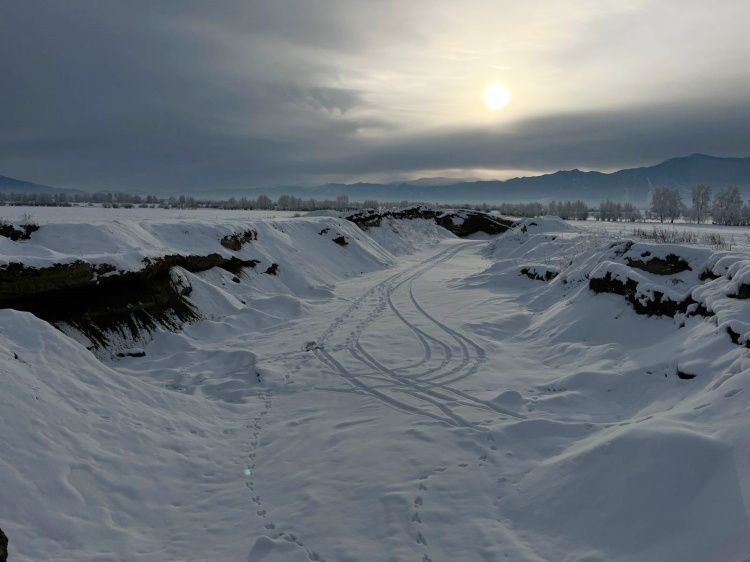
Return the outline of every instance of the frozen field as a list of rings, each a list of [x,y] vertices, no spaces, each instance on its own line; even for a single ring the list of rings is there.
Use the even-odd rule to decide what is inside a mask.
[[[271,211],[255,210],[249,211],[213,209],[176,209],[142,208],[135,207],[130,209],[120,208],[106,208],[99,206],[52,207],[36,206],[32,207],[24,206],[0,206],[0,220],[11,222],[19,222],[29,215],[32,220],[41,224],[50,223],[97,223],[118,220],[172,220],[205,221],[233,219],[256,219],[286,217],[290,217],[300,213],[288,211]]]
[[[750,559],[750,388],[750,300],[738,297],[750,281],[750,253],[624,241],[635,226],[533,219],[494,239],[459,239],[428,221],[390,221],[364,232],[338,217],[273,217],[253,213],[34,208],[42,228],[27,241],[0,240],[0,263],[19,261],[39,266],[83,260],[133,270],[142,258],[167,253],[217,253],[261,262],[238,276],[218,268],[195,274],[178,268],[172,273],[202,317],[177,331],[158,329],[139,340],[114,338],[111,348],[88,351],[86,339],[69,327],[61,331],[27,313],[0,309],[0,526],[10,538],[11,561],[442,562],[517,561],[610,562],[742,562]],[[246,228],[255,228],[258,237],[235,252],[219,246],[218,239]],[[271,262],[278,264],[278,275],[262,273]],[[602,280],[596,293],[589,280]]]
[[[570,224],[585,230],[597,233],[603,233],[615,237],[633,237],[634,228],[650,232],[654,229],[680,233],[686,232],[695,234],[698,239],[698,245],[711,245],[701,241],[703,235],[713,234],[720,235],[725,242],[734,248],[750,250],[750,227],[713,225],[714,224],[676,223],[661,223],[652,221],[644,222],[612,222],[589,220],[585,221],[570,221]]]

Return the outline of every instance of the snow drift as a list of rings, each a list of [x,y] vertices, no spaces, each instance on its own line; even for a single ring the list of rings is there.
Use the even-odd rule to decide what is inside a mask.
[[[716,252],[708,248],[643,243],[585,231],[555,218],[529,219],[490,240],[461,240],[429,219],[386,217],[366,231],[341,218],[320,216],[283,219],[142,220],[92,224],[46,223],[27,240],[0,240],[4,261],[38,269],[76,263],[98,279],[142,273],[145,259],[217,255],[226,267],[172,262],[163,281],[197,314],[172,331],[159,324],[135,338],[108,332],[107,348],[93,350],[81,331],[62,324],[63,332],[26,312],[0,310],[0,368],[4,382],[0,403],[0,526],[10,538],[11,560],[96,560],[306,562],[456,560],[679,562],[742,561],[750,552],[747,500],[750,495],[750,424],[748,420],[750,255],[744,252]],[[230,270],[232,259],[258,263]]]

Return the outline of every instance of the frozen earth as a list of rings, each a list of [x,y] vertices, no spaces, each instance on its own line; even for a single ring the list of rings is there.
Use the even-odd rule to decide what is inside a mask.
[[[148,255],[213,252],[232,254],[216,242],[226,234],[254,227],[259,236],[235,254],[280,266],[276,275],[264,274],[262,266],[242,273],[238,282],[218,267],[196,274],[177,268],[172,275],[192,288],[189,298],[202,317],[177,331],[158,329],[134,341],[114,337],[111,348],[87,349],[87,339],[71,330],[61,331],[26,312],[0,309],[0,526],[10,538],[11,561],[106,561],[421,562],[526,561],[740,562],[750,559],[750,361],[746,343],[750,337],[750,254],[617,240],[553,219],[527,220],[508,233],[491,239],[459,239],[427,221],[391,221],[363,233],[339,217],[126,218],[115,221],[46,223],[27,241],[0,240],[0,260],[41,266],[83,259],[130,270]]]

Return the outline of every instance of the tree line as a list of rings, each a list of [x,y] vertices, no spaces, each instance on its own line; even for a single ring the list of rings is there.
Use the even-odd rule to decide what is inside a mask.
[[[345,210],[368,208],[394,208],[425,203],[404,201],[396,202],[382,202],[377,200],[351,201],[347,195],[341,195],[334,199],[307,199],[284,194],[275,200],[265,194],[254,198],[202,199],[184,195],[163,197],[115,192],[77,193],[0,193],[0,205],[59,206],[86,205],[101,205],[105,207],[150,207],[188,209],[212,208],[236,210],[280,210],[305,212],[324,209]],[[692,189],[690,205],[686,205],[679,190],[661,186],[654,190],[645,217],[665,222],[672,222],[681,218],[700,223],[711,221],[723,225],[750,225],[750,200],[744,202],[738,187],[723,188],[714,194],[711,186],[699,185]],[[462,207],[520,217],[555,216],[568,220],[586,220],[591,217],[601,221],[623,221],[636,222],[644,219],[644,214],[634,204],[607,199],[592,207],[582,200],[491,204],[469,204]],[[456,207],[456,205],[426,203],[430,206],[440,208]]]
[[[652,218],[658,219],[662,222],[672,222],[682,217],[699,224],[707,222],[711,219],[713,223],[722,225],[743,226],[750,225],[750,201],[744,202],[738,187],[729,187],[719,190],[712,198],[712,187],[704,185],[698,185],[691,190],[691,204],[689,208],[683,201],[679,190],[664,187],[655,189],[652,196],[649,212]]]
[[[150,207],[186,209],[213,208],[239,210],[271,210],[310,211],[324,209],[343,210],[370,206],[379,207],[378,201],[370,200],[359,203],[349,201],[348,195],[341,195],[332,200],[305,199],[288,195],[280,195],[276,201],[265,195],[260,195],[256,198],[243,197],[239,198],[231,197],[227,199],[202,199],[184,195],[165,197],[132,194],[121,192],[99,192],[95,193],[0,193],[0,205],[46,206],[98,205],[117,208]],[[409,203],[404,201],[404,206]]]

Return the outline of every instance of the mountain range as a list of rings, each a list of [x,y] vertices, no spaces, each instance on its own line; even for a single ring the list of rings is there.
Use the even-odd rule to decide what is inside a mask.
[[[285,186],[281,187],[226,190],[202,190],[196,196],[216,198],[267,195],[275,198],[282,194],[306,198],[332,199],[345,194],[352,200],[376,199],[382,201],[414,201],[456,203],[545,201],[552,200],[580,199],[593,203],[606,199],[611,199],[642,204],[648,200],[653,187],[668,187],[680,189],[687,197],[691,188],[699,184],[709,185],[717,189],[735,185],[746,195],[750,194],[750,158],[719,157],[702,154],[693,154],[688,156],[669,159],[657,165],[625,169],[609,173],[595,171],[565,170],[547,174],[501,180],[478,181],[472,180],[452,180],[448,178],[426,178],[409,182],[381,183],[331,183],[313,187]],[[54,188],[0,176],[0,192],[71,192],[76,190]]]
[[[43,193],[47,194],[66,193],[80,193],[83,191],[74,189],[58,188],[35,183],[0,175],[0,193]]]

